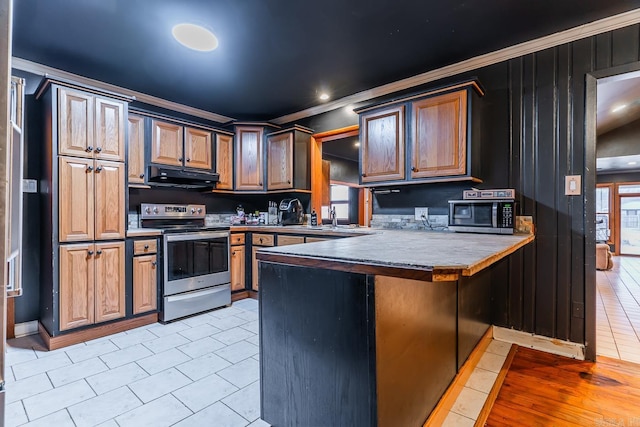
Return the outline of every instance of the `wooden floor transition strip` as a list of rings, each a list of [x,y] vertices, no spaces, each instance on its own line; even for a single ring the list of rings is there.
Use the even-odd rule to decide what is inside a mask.
[[[490,326],[483,336],[459,371],[449,387],[444,394],[422,427],[432,427],[441,426],[455,403],[460,393],[492,340],[492,329]]]

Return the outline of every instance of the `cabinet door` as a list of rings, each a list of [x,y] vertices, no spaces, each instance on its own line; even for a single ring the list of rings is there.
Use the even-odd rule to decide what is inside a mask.
[[[124,112],[125,108],[123,102],[97,97],[95,99],[95,145],[94,149],[95,157],[101,159],[125,162],[125,129]]]
[[[267,142],[267,190],[284,189],[288,189],[293,188],[293,133],[290,132],[268,137]]]
[[[411,178],[419,178],[458,175],[464,175],[466,171],[466,125],[467,91],[460,91],[413,102],[413,136]]]
[[[131,185],[133,183],[144,184],[144,170],[145,166],[144,161],[144,118],[139,116],[129,115],[128,120],[128,181]]]
[[[231,264],[230,268],[231,278],[231,291],[241,290],[245,289],[245,246],[240,245],[238,246],[231,246]]]
[[[236,166],[235,171],[236,177],[235,181],[237,190],[263,190],[262,151],[263,129],[254,127],[236,127]]]
[[[252,287],[251,285],[252,290],[257,291],[259,290],[258,277],[258,262],[256,256],[256,252],[261,248],[257,247],[252,247]]]
[[[296,236],[278,235],[277,242],[278,242],[278,246],[282,246],[305,243],[305,239],[304,236]]]
[[[123,240],[119,242],[99,243],[95,244],[95,323],[121,318],[125,316],[125,244]]]
[[[121,239],[125,237],[126,215],[127,209],[125,205],[125,198],[126,190],[125,185],[124,164],[119,162],[99,161],[95,161],[95,235],[95,240]]]
[[[404,106],[400,106],[364,114],[361,118],[361,156],[362,182],[370,182],[400,180],[405,178],[404,108]]]
[[[216,171],[219,175],[219,180],[216,185],[215,189],[220,189],[233,190],[233,136],[218,134],[216,142]]]
[[[95,248],[93,244],[74,244],[72,245],[61,245],[59,249],[59,319],[61,331],[94,323],[94,264]]]
[[[65,88],[58,88],[58,154],[85,157],[93,157],[94,141],[94,97],[88,94],[76,90]]]
[[[206,169],[210,170],[212,167],[212,159],[211,132],[193,128],[185,128],[185,161],[184,165],[187,167]]]
[[[59,242],[65,242],[94,240],[94,160],[87,159],[59,156],[58,185],[58,192]]]
[[[152,122],[152,135],[151,162],[168,165],[178,166],[182,166],[183,162],[183,127],[175,124],[154,120]]]
[[[137,256],[133,258],[133,314],[137,314],[150,311],[156,310],[157,306],[157,258],[155,254],[153,255]]]

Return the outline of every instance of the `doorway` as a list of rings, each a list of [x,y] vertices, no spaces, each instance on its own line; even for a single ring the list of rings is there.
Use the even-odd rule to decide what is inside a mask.
[[[620,255],[640,256],[640,183],[635,183],[631,184],[617,184],[618,205],[617,213],[619,218],[619,251]]]

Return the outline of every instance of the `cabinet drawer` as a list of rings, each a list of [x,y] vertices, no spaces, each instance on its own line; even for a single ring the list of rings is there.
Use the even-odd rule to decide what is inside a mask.
[[[252,237],[252,244],[258,246],[274,246],[275,242],[274,235],[272,234],[253,234]]]
[[[134,241],[134,255],[146,254],[157,253],[157,239],[150,239],[148,240],[138,240]]]
[[[306,237],[306,243],[318,242],[323,241],[329,240],[331,239],[319,237]]]
[[[297,244],[301,244],[305,242],[305,238],[302,236],[297,236],[279,235],[278,238],[278,246],[281,246]]]
[[[245,234],[243,233],[235,233],[230,235],[230,244],[233,245],[244,245],[245,243]]]

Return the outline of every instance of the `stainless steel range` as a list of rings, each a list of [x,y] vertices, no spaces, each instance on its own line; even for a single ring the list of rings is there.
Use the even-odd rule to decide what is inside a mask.
[[[163,232],[162,256],[163,264],[161,321],[168,321],[231,304],[229,242],[229,226],[205,227],[205,205],[142,204],[140,211],[141,226],[147,228],[161,228]]]

